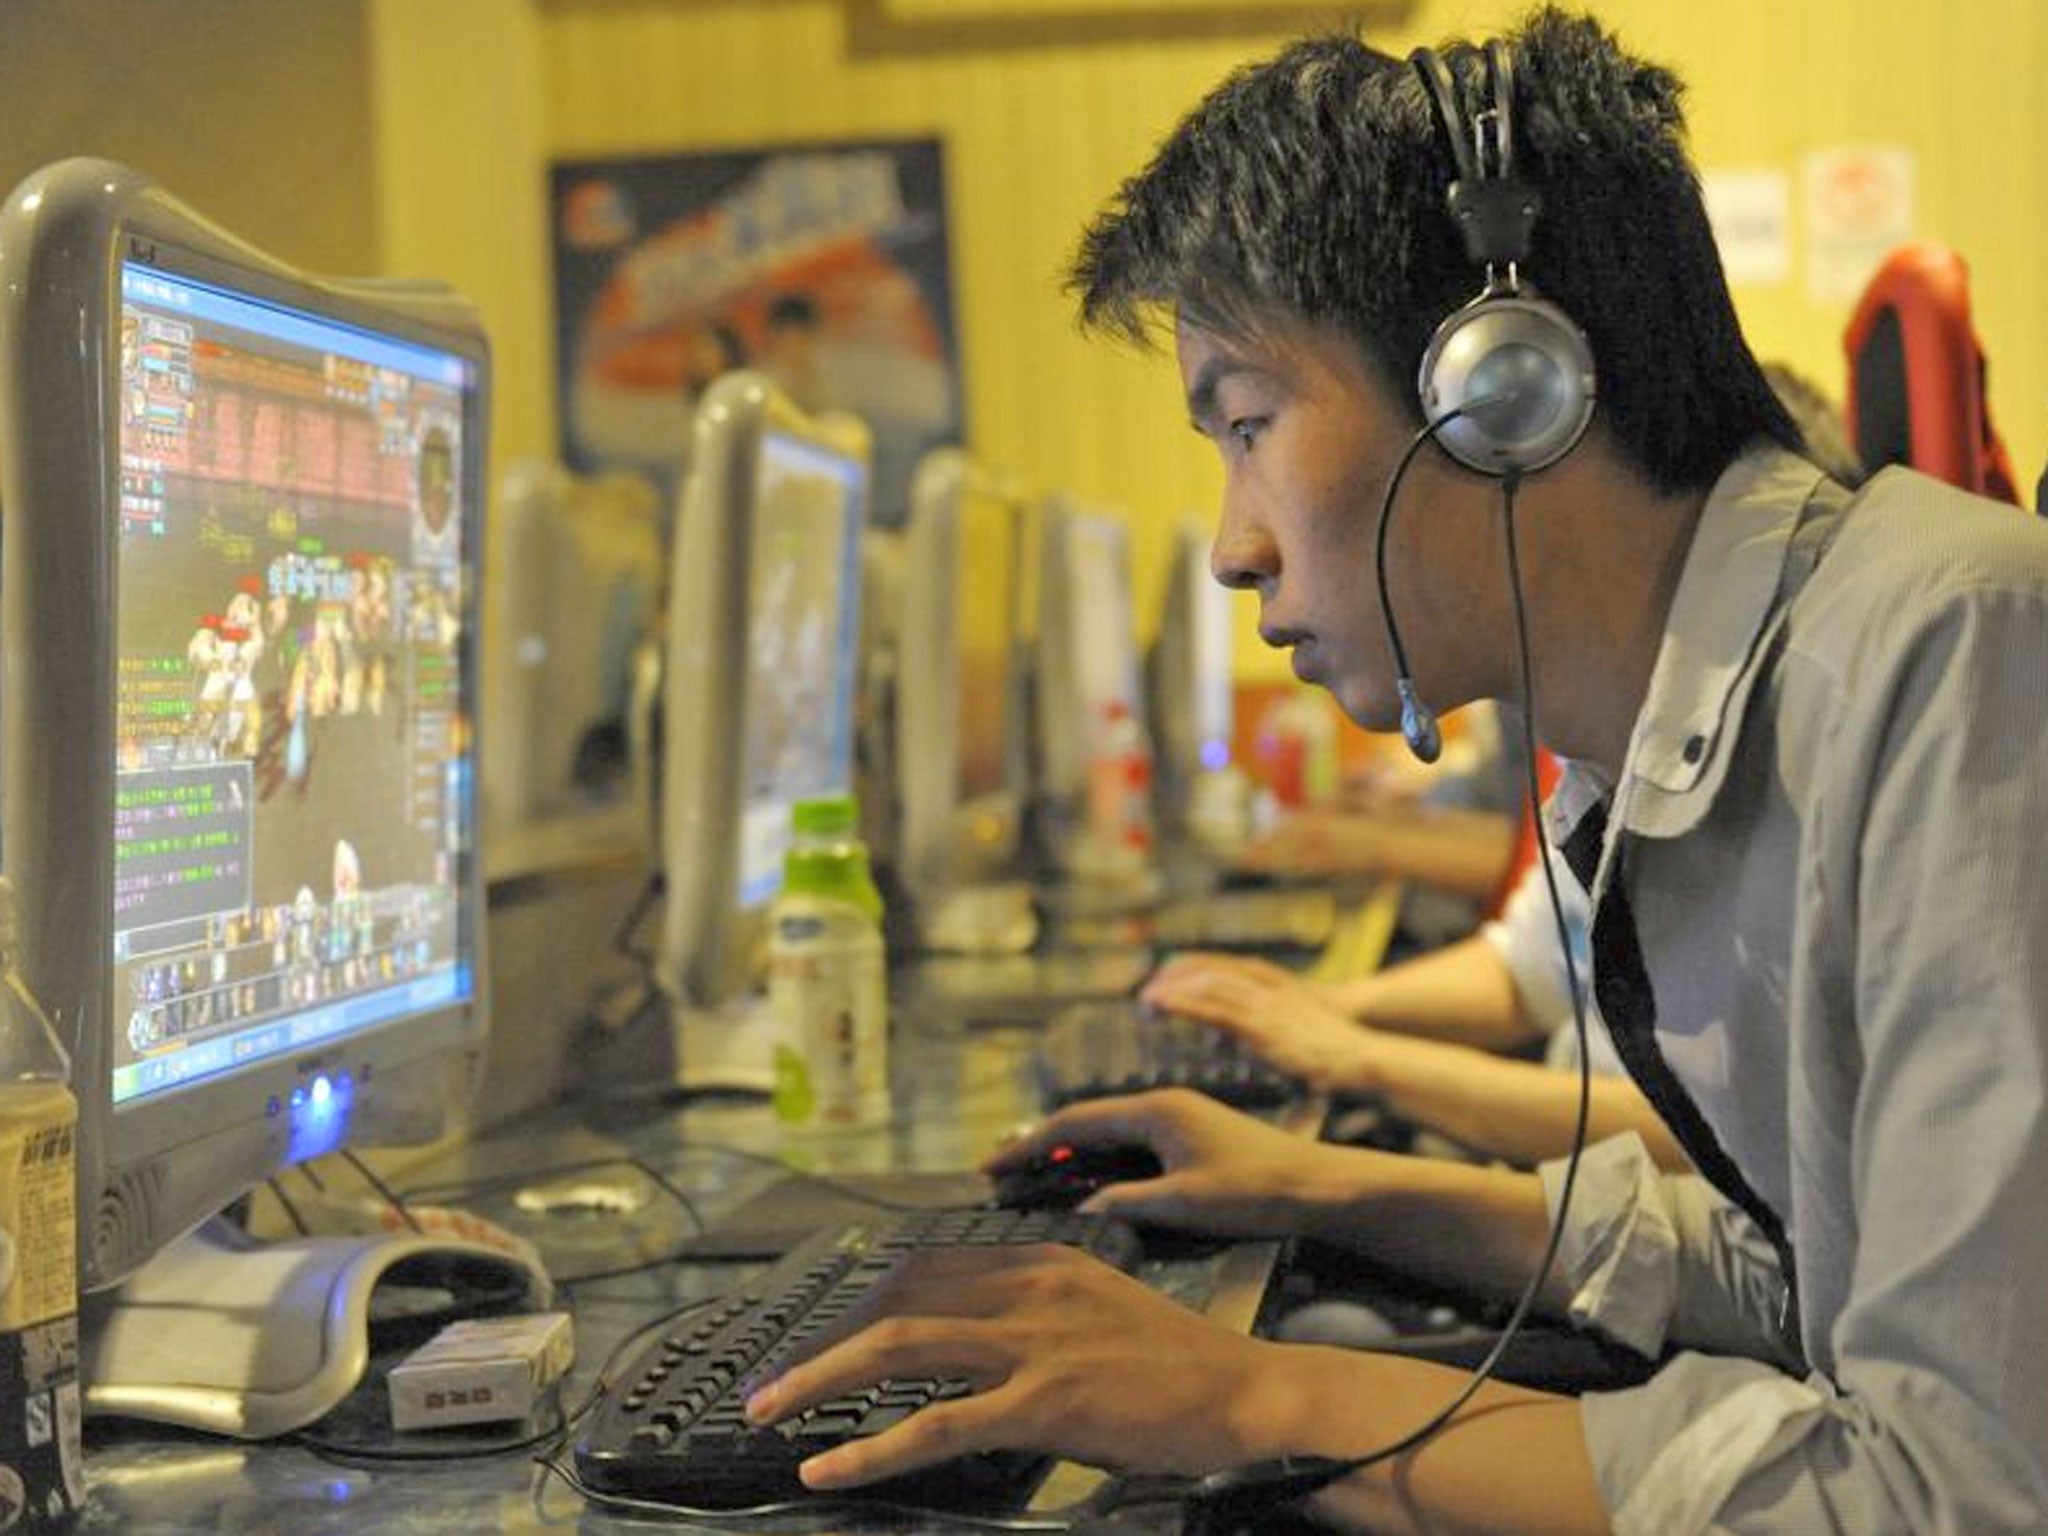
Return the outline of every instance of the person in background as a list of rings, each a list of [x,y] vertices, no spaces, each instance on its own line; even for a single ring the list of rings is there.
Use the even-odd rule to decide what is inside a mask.
[[[863,1325],[755,1390],[757,1424],[887,1378],[958,1374],[975,1390],[803,1463],[809,1486],[845,1489],[989,1446],[1052,1452],[1147,1474],[1208,1474],[1282,1458],[1327,1457],[1312,1513],[1355,1530],[1574,1533],[2038,1533],[2048,1501],[2048,1222],[2048,898],[2035,851],[2048,815],[2048,703],[2039,668],[2048,622],[2048,528],[1906,470],[1885,473],[1853,497],[1815,469],[1741,336],[1684,140],[1676,77],[1627,53],[1595,20],[1542,10],[1505,39],[1400,61],[1344,35],[1308,40],[1230,77],[1180,125],[1089,232],[1076,266],[1084,317],[1132,337],[1169,320],[1190,415],[1226,468],[1214,571],[1260,597],[1262,633],[1366,729],[1395,729],[1411,691],[1437,708],[1530,695],[1537,739],[1567,764],[1547,821],[1591,905],[1593,987],[1621,1054],[1698,1170],[1662,1175],[1635,1135],[1597,1142],[1578,1163],[1529,1172],[1306,1142],[1183,1092],[1071,1107],[994,1161],[1004,1168],[1064,1141],[1144,1141],[1164,1172],[1097,1192],[1094,1208],[1228,1237],[1312,1234],[1484,1296],[1523,1292],[1660,1364],[1643,1385],[1567,1398],[1392,1355],[1243,1338],[1072,1249],[935,1254],[894,1273]],[[1493,182],[1494,204],[1538,213],[1518,270],[1582,330],[1598,372],[1590,424],[1562,456],[1499,479],[1436,447],[1413,382],[1432,335],[1478,286],[1444,188]],[[1399,605],[1410,667],[1396,664],[1374,573]],[[1490,430],[1516,434],[1526,391]],[[1408,1437],[1457,1399],[1434,1434]]]

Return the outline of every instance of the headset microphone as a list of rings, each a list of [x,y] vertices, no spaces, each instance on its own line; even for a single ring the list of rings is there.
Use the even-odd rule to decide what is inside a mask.
[[[1401,705],[1400,725],[1401,733],[1412,753],[1424,764],[1435,764],[1442,750],[1441,730],[1435,712],[1419,699],[1411,678],[1404,672],[1397,678],[1397,690]]]
[[[1396,621],[1386,570],[1387,537],[1399,488],[1421,446],[1473,411],[1499,403],[1501,395],[1493,394],[1455,406],[1430,420],[1411,438],[1386,484],[1376,530],[1375,575],[1380,603],[1396,674],[1396,686],[1400,707],[1400,731],[1411,752],[1424,764],[1436,763],[1442,748],[1442,735],[1436,712],[1419,697]],[[1510,474],[1505,481],[1511,485],[1517,477]]]

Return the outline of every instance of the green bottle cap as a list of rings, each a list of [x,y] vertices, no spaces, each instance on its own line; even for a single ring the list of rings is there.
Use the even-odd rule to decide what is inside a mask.
[[[858,802],[850,793],[799,799],[792,809],[792,830],[800,837],[842,837],[855,835],[858,827]]]

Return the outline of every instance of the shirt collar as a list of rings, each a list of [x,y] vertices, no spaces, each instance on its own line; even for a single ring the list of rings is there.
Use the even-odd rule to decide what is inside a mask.
[[[1822,472],[1774,444],[1750,449],[1728,467],[1713,487],[1696,523],[1645,697],[1633,731],[1610,818],[1609,842],[1620,829],[1653,837],[1674,837],[1688,831],[1703,817],[1726,775],[1744,704],[1780,609],[1778,599],[1794,531]],[[1554,822],[1563,837],[1608,788],[1574,765],[1554,802]]]

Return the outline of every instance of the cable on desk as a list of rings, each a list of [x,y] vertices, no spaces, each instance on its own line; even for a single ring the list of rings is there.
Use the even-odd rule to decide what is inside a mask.
[[[284,1191],[279,1180],[275,1177],[265,1180],[265,1185],[299,1236],[311,1236],[310,1229],[297,1206]]]
[[[404,1200],[352,1149],[342,1148],[338,1154],[373,1190],[397,1215],[413,1233],[424,1235],[424,1229],[408,1208]],[[309,1165],[303,1165],[309,1177],[313,1177]]]
[[[539,1429],[499,1443],[456,1448],[391,1445],[355,1445],[331,1440],[303,1431],[289,1437],[290,1442],[316,1455],[341,1463],[390,1464],[452,1463],[487,1459],[544,1446],[550,1447],[548,1454],[558,1454],[568,1435],[601,1402],[611,1386],[610,1373],[622,1356],[652,1331],[727,1299],[722,1296],[697,1299],[661,1314],[631,1331],[605,1356],[587,1393],[573,1409],[565,1410],[557,1403],[552,1422]]]
[[[833,1509],[928,1522],[940,1521],[978,1531],[1040,1533],[1061,1536],[1073,1530],[1079,1517],[981,1515],[850,1495],[826,1494],[737,1508],[708,1508],[601,1492],[584,1483],[558,1456],[534,1458],[540,1474],[535,1499],[550,1474],[579,1496],[597,1507],[638,1514],[744,1524],[796,1514],[819,1515]]]
[[[913,1214],[939,1213],[977,1209],[981,1202],[928,1204],[916,1202],[892,1200],[837,1179],[791,1166],[774,1155],[716,1142],[680,1141],[675,1144],[682,1153],[702,1153],[727,1157],[771,1168],[792,1179],[816,1185],[850,1200],[878,1209]]]
[[[668,1195],[685,1214],[698,1234],[707,1230],[707,1224],[696,1204],[662,1170],[647,1161],[627,1155],[615,1155],[526,1170],[513,1174],[419,1186],[391,1197],[400,1203],[452,1198],[499,1191],[600,1168],[631,1167]]]
[[[645,976],[652,976],[657,962],[653,952],[637,944],[634,937],[647,915],[665,892],[665,875],[658,869],[651,872],[614,934],[614,947],[620,955],[635,962]]]
[[[626,1278],[671,1266],[677,1266],[694,1261],[694,1256],[687,1246],[653,1258],[610,1269],[592,1271],[556,1277],[553,1282],[559,1292],[573,1292],[580,1288],[602,1281]]]

